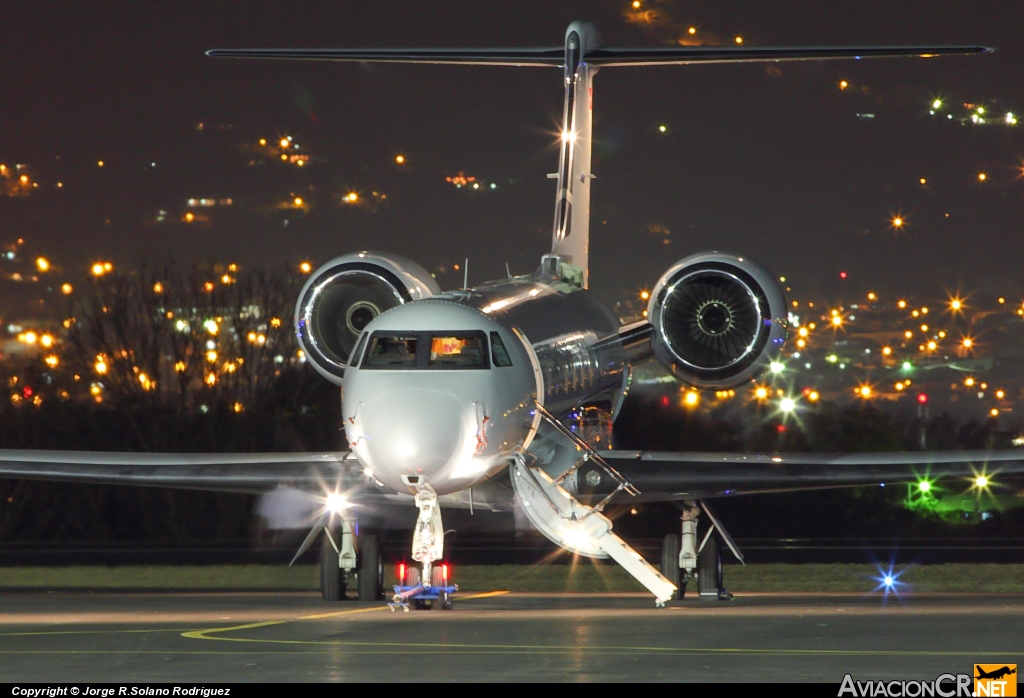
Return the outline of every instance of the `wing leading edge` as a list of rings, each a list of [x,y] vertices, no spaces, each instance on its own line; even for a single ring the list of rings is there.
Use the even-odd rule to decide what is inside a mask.
[[[346,452],[303,453],[173,454],[26,450],[0,450],[0,478],[42,480],[82,483],[148,486],[259,494],[269,491],[280,485],[287,485],[301,489],[311,489],[324,483],[334,484],[346,475],[350,468],[361,470],[353,456]]]
[[[640,491],[639,500],[658,501],[873,485],[915,482],[921,479],[960,479],[964,490],[969,489],[977,476],[986,476],[991,488],[999,488],[1004,479],[1024,478],[1024,451],[990,451],[912,452],[847,454],[770,454],[603,451],[599,454]],[[581,496],[605,496],[615,487],[598,467],[586,464],[577,471],[577,487]],[[588,484],[588,473],[595,470],[598,486]]]

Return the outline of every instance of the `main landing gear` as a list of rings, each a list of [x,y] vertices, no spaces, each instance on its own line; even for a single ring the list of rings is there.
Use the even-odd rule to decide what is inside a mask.
[[[727,545],[742,563],[743,559],[729,536],[703,503],[689,502],[683,504],[681,534],[669,534],[664,537],[662,545],[661,573],[679,588],[674,598],[679,599],[684,598],[688,581],[696,575],[698,598],[705,599],[731,600],[732,596],[724,587],[720,536],[725,539]],[[698,546],[697,524],[702,508],[708,515],[710,526]]]
[[[383,570],[378,536],[370,534],[361,535],[356,541],[354,520],[343,520],[339,528],[326,527],[321,545],[320,560],[320,589],[325,601],[335,602],[345,600],[347,589],[354,580],[359,600],[380,600],[384,598],[383,583]]]

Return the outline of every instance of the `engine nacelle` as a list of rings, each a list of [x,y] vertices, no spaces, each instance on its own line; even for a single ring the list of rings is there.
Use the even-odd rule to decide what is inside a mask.
[[[782,287],[768,270],[750,259],[712,251],[689,256],[678,262],[663,275],[652,292],[648,307],[648,319],[653,326],[652,349],[657,360],[678,379],[699,388],[722,389],[735,387],[757,376],[780,352],[788,334],[788,311]]]
[[[377,316],[390,308],[439,293],[440,289],[431,275],[419,265],[399,255],[375,252],[358,252],[338,257],[323,265],[313,273],[301,291],[295,312],[296,328],[299,343],[307,358],[319,373],[337,385],[341,384],[348,359],[362,330]]]

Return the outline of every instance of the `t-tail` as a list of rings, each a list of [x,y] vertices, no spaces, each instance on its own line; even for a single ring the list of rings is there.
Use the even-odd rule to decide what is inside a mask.
[[[608,67],[748,62],[770,62],[906,56],[934,57],[939,55],[985,53],[995,49],[977,45],[931,46],[775,47],[735,47],[681,46],[625,48],[601,47],[595,26],[578,20],[568,26],[563,47],[507,48],[384,48],[216,49],[206,52],[213,57],[255,58],[371,62],[562,67],[565,91],[551,261],[566,282],[587,288],[589,280],[589,234],[590,188],[595,177],[591,170],[593,99],[593,79],[599,68]]]

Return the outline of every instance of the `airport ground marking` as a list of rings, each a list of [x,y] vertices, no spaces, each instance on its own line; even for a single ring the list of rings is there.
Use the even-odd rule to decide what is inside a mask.
[[[390,610],[390,606],[376,606],[368,608],[352,609],[325,613],[301,616],[294,619],[259,622],[227,627],[206,629],[182,632],[180,636],[192,639],[197,639],[242,642],[262,642],[284,644],[311,644],[305,641],[270,640],[239,638],[216,636],[214,634],[279,625],[306,620],[315,620],[347,616],[380,611]],[[460,601],[487,598],[509,594],[508,590],[498,590],[458,597]]]
[[[446,644],[423,648],[414,648],[409,645],[380,648],[351,649],[346,652],[352,655],[450,655],[452,649],[458,649],[461,654],[496,655],[577,654],[581,651],[601,655],[635,654],[640,651],[654,651],[663,656],[712,656],[749,654],[763,656],[883,656],[938,657],[969,657],[978,655],[978,651],[909,651],[889,652],[881,650],[789,650],[742,648],[598,647],[594,648],[559,646],[510,646],[506,649],[501,646],[466,646]],[[254,655],[281,656],[281,651],[263,650],[191,650],[169,649],[151,650],[95,649],[65,650],[42,649],[38,650],[0,650],[0,656],[33,655],[43,654],[48,655],[108,655],[113,654],[136,655],[223,655],[227,656]],[[323,648],[294,651],[288,654],[336,654],[336,649]],[[1022,652],[995,651],[983,653],[989,657],[1020,656]],[[346,647],[349,643],[333,643]],[[375,643],[362,643],[370,646]]]

